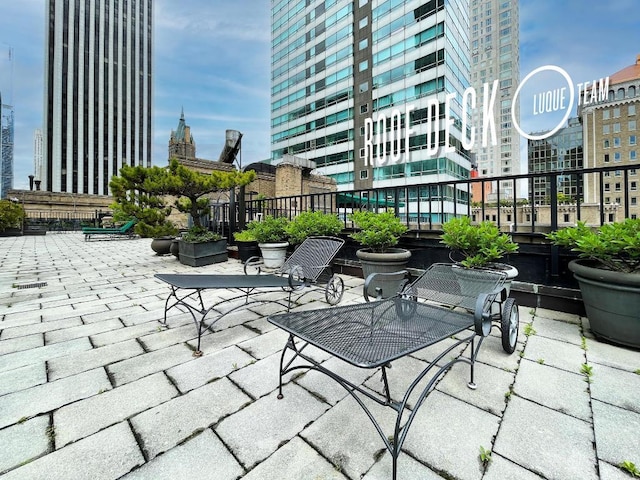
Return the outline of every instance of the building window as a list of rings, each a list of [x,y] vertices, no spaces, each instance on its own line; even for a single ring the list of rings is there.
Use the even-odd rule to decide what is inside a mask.
[[[620,107],[615,107],[613,110],[613,114],[614,118],[619,118],[620,116]]]
[[[620,162],[621,160],[621,153],[619,152],[615,152],[614,155],[614,162]]]
[[[368,112],[368,103],[360,106],[360,113],[363,114]]]
[[[360,173],[360,179],[367,179],[368,177],[368,170],[361,170]]]
[[[368,2],[368,0],[359,0],[359,7],[361,7],[367,4]]]
[[[621,184],[622,183],[619,182],[615,183],[615,191],[621,191]]]
[[[364,39],[359,42],[359,50],[362,50],[368,47],[368,39]]]
[[[636,150],[631,150],[629,153],[629,160],[633,161],[637,160],[637,154]]]
[[[636,106],[634,105],[629,105],[628,108],[628,114],[629,116],[637,114],[636,113]]]
[[[609,139],[605,139],[603,142],[603,146],[605,149],[610,147],[610,141]]]
[[[359,22],[359,28],[361,29],[367,26],[368,24],[368,17],[363,17]]]
[[[609,218],[609,222],[614,222],[614,214],[612,214],[610,213],[608,217]]]
[[[369,87],[368,86],[368,82],[363,82],[365,83],[361,83],[359,87],[359,92],[362,93],[367,91]]]
[[[635,181],[631,182],[630,183],[630,190],[634,191],[637,190],[637,182]]]
[[[630,120],[628,123],[628,131],[629,129],[631,131],[636,130],[636,120]]]
[[[619,133],[620,131],[620,123],[618,122],[613,124],[613,132],[615,133]]]
[[[604,186],[604,191],[609,192],[610,190],[610,185],[609,183],[605,183]]]
[[[570,216],[569,214],[565,214],[563,215],[564,219],[565,224],[566,223],[570,222]]]
[[[629,175],[633,175],[633,176],[637,175],[637,169],[633,168],[629,170]]]
[[[604,109],[602,113],[602,119],[604,120],[608,120],[610,117],[610,111],[608,109]]]
[[[365,156],[365,150],[366,149],[363,148],[359,149],[359,156],[360,158],[364,158]]]
[[[607,171],[603,173],[604,177],[610,177],[610,173],[611,172]]]
[[[365,127],[363,126],[364,127],[360,127],[360,136],[364,136],[365,134]]]
[[[610,202],[610,197],[605,197],[604,199],[604,203],[607,204],[611,203]]]
[[[361,72],[368,69],[368,60],[366,60],[361,62],[360,61],[359,67],[359,71]]]
[[[603,124],[603,134],[609,134],[610,132],[610,126],[609,124],[605,124],[604,126]]]
[[[620,137],[614,137],[614,147],[620,147],[621,144]]]
[[[629,145],[636,145],[636,135],[630,135],[629,138]]]
[[[609,163],[610,159],[609,154],[604,154],[604,161],[605,163]]]

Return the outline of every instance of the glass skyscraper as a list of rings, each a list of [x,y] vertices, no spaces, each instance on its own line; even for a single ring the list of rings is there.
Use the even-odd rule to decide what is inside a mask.
[[[5,199],[9,190],[13,188],[13,169],[14,131],[14,116],[13,107],[2,103],[2,96],[0,91],[0,199]]]
[[[469,151],[461,145],[469,133],[472,111],[463,108],[463,93],[470,85],[470,64],[468,0],[272,0],[272,81],[271,126],[272,162],[289,154],[315,161],[320,173],[336,178],[339,190],[375,188],[468,178],[471,165]],[[414,190],[408,194],[423,197],[425,192]],[[456,198],[463,199],[469,194],[462,192]]]
[[[47,14],[45,64],[45,76],[43,189],[48,191],[108,195],[108,182],[124,164],[151,166],[152,45],[152,0],[47,0]]]

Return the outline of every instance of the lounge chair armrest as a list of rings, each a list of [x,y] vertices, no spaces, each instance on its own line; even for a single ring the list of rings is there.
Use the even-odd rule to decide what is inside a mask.
[[[387,273],[371,273],[366,279],[363,288],[363,294],[365,301],[369,302],[371,295],[370,293],[373,285],[378,281],[382,280],[385,281],[397,282],[397,288],[395,288],[395,294],[399,294],[406,283],[406,279],[409,271],[403,270],[402,271]],[[376,299],[381,299],[384,293],[382,287],[376,287],[374,288]]]
[[[261,266],[263,262],[260,256],[252,256],[246,260],[243,267],[245,275],[257,274],[261,274]]]

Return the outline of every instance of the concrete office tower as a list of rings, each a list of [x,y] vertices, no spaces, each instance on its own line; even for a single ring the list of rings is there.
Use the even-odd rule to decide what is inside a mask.
[[[36,129],[34,132],[34,176],[35,180],[42,180],[43,164],[43,135],[41,129]]]
[[[603,200],[604,204],[615,203],[624,207],[630,218],[640,217],[640,176],[638,171],[640,167],[640,149],[638,145],[640,117],[640,53],[634,63],[609,76],[609,86],[607,98],[580,105],[579,110],[584,130],[584,144],[585,168],[638,165],[638,168],[630,168],[626,180],[622,169],[604,173]],[[594,174],[585,179],[584,194],[586,202],[597,203],[601,200],[598,179]],[[608,216],[605,220],[612,221]]]
[[[470,0],[469,16],[470,22],[471,62],[471,83],[478,93],[478,104],[483,104],[483,84],[487,82],[491,84],[498,79],[498,93],[493,111],[498,143],[482,147],[478,141],[472,150],[475,156],[479,177],[490,177],[520,173],[520,137],[512,122],[512,113],[519,122],[520,111],[517,103],[515,112],[511,112],[512,100],[519,83],[519,0]],[[500,199],[513,198],[513,182],[500,182]],[[477,109],[473,116],[473,123],[476,128],[476,135],[481,135],[483,126],[482,109]],[[497,193],[494,188],[487,199],[495,200]],[[526,192],[518,192],[518,196],[526,196]]]
[[[151,166],[152,122],[152,0],[48,0],[46,13],[45,52],[45,74],[43,190],[104,195],[109,193],[108,182],[124,164]]]
[[[401,1],[331,0],[272,0],[272,162],[288,154],[314,161],[322,174],[334,177],[340,190],[375,188],[468,178],[471,164],[469,152],[462,147],[463,130],[462,93],[469,84],[468,0]],[[451,125],[446,127],[445,104],[450,104]],[[460,191],[456,198],[464,199],[469,193]],[[447,94],[455,94],[455,100],[446,101]],[[445,143],[452,148],[445,152]]]
[[[0,92],[0,199],[5,199],[8,191],[13,188],[14,134],[14,112],[12,106],[2,103],[2,92]]]

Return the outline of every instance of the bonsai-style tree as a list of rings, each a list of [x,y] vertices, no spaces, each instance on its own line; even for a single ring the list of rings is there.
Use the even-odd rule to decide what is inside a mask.
[[[135,217],[138,221],[134,229],[137,234],[146,238],[156,238],[166,236],[174,236],[177,232],[177,228],[166,218],[170,215],[172,208],[167,206],[163,195],[166,182],[167,170],[159,167],[152,167],[132,166],[124,165],[120,170],[120,175],[112,177],[110,184],[111,191],[115,198],[115,202],[110,206],[114,211],[114,219],[122,221]]]
[[[24,208],[20,204],[7,200],[0,200],[0,231],[4,231],[10,228],[19,228],[25,216]]]
[[[214,171],[209,174],[200,173],[190,169],[181,164],[175,158],[170,160],[165,183],[162,189],[163,193],[169,194],[178,197],[175,203],[177,209],[182,212],[191,214],[195,229],[199,230],[203,229],[201,218],[208,212],[210,200],[206,195],[213,193],[232,189],[237,186],[247,185],[254,180],[256,175],[254,171],[247,172],[231,171]]]

